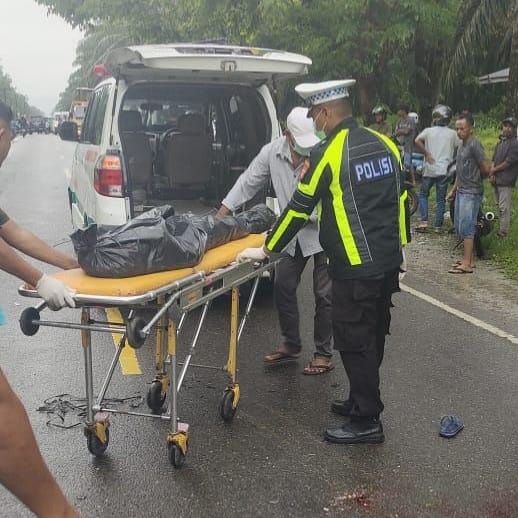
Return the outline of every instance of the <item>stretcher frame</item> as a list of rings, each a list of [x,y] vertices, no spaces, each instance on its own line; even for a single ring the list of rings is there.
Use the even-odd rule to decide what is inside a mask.
[[[103,455],[108,446],[109,440],[110,414],[119,414],[164,420],[170,422],[170,428],[167,438],[168,459],[176,469],[184,464],[188,449],[189,425],[178,420],[178,400],[183,381],[190,364],[212,301],[216,298],[230,291],[230,328],[227,364],[222,368],[203,365],[191,365],[197,367],[222,370],[229,376],[218,411],[225,422],[230,422],[234,417],[240,398],[240,389],[237,377],[237,347],[247,320],[251,311],[261,278],[273,269],[279,258],[268,262],[256,263],[249,261],[242,263],[233,263],[210,272],[198,271],[138,295],[126,296],[114,296],[76,293],[74,299],[77,308],[81,310],[80,324],[53,320],[41,320],[41,313],[47,306],[45,302],[25,309],[20,316],[20,325],[23,333],[29,336],[34,335],[41,326],[80,330],[85,372],[86,410],[85,432],[88,450],[95,456]],[[147,393],[147,403],[152,412],[148,413],[115,409],[102,405],[123,348],[127,343],[134,348],[140,348],[151,334],[156,327],[155,364],[156,374]],[[98,396],[94,399],[94,382],[92,360],[92,332],[117,333],[122,336],[110,363]],[[202,308],[192,341],[183,362],[177,362],[177,344],[180,332],[188,314],[198,307]],[[105,309],[116,307],[129,311],[124,324],[93,320],[91,310],[98,307]],[[249,281],[253,282],[244,313],[239,321],[239,287]],[[39,297],[35,290],[22,286],[18,291],[23,297]],[[145,318],[150,311],[156,311],[150,319]],[[163,406],[167,398],[168,404],[167,409]]]

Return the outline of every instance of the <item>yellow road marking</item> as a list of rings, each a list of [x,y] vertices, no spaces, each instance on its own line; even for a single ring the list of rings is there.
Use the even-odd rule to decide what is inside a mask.
[[[135,350],[126,343],[125,347],[122,350],[119,360],[123,375],[137,375],[142,374]],[[106,313],[109,321],[118,324],[124,322],[120,311],[116,308],[107,308]],[[118,347],[122,335],[118,333],[112,333],[112,336],[115,346]]]

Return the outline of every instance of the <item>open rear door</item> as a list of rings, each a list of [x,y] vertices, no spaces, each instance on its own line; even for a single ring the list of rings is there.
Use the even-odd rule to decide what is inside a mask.
[[[128,47],[113,50],[107,57],[106,65],[114,76],[122,76],[129,82],[141,80],[183,80],[187,79],[191,82],[201,82],[242,83],[256,85],[278,81],[306,74],[311,63],[311,59],[305,56],[281,51],[266,49],[204,44],[172,44],[168,45],[151,45]]]

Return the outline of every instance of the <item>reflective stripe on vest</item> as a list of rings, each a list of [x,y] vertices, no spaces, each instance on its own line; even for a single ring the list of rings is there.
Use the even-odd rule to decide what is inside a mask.
[[[305,221],[309,219],[308,215],[304,213],[296,211],[292,209],[288,209],[288,210],[282,219],[275,233],[270,236],[268,243],[268,249],[270,250],[274,249],[277,244],[282,236],[293,220],[299,218]]]
[[[333,209],[335,220],[345,252],[351,265],[357,265],[363,263],[359,249],[352,230],[349,218],[348,211],[355,206],[351,191],[345,191],[345,197],[340,183],[344,144],[349,132],[348,130],[341,130],[333,139],[327,148],[319,163],[318,163],[310,180],[309,184],[299,184],[299,190],[303,193],[310,196],[314,196],[321,179],[325,167],[329,166],[331,173],[331,182],[329,188],[331,193]],[[346,166],[348,166],[348,157],[346,157]],[[357,214],[352,216],[357,220]]]
[[[408,237],[406,221],[406,211],[405,202],[408,197],[408,193],[406,189],[401,194],[399,200],[399,225],[400,241],[402,245],[406,245],[408,242]],[[381,138],[385,144],[397,159],[402,172],[403,166],[399,150],[393,141],[388,137],[371,129],[367,128],[370,132]],[[397,186],[400,188],[400,185]]]
[[[407,228],[406,221],[406,211],[405,202],[408,197],[408,193],[406,188],[400,196],[399,205],[399,224],[400,240],[402,245],[406,245],[408,242]]]

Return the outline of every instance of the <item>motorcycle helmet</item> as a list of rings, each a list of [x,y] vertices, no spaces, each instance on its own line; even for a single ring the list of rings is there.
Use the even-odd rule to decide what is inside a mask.
[[[382,116],[385,121],[387,115],[387,111],[385,107],[382,105],[378,105],[373,108],[372,113],[373,116],[380,115]]]
[[[414,112],[409,112],[408,115],[409,118],[413,119],[416,126],[419,124],[419,117],[418,113]]]
[[[446,105],[439,104],[434,107],[432,113],[432,120],[434,125],[441,126],[446,126],[450,123],[452,115],[452,111],[450,107]]]
[[[516,118],[512,117],[508,117],[503,120],[502,121],[502,125],[506,125],[507,124],[515,128],[515,130],[518,126],[518,121]]]

